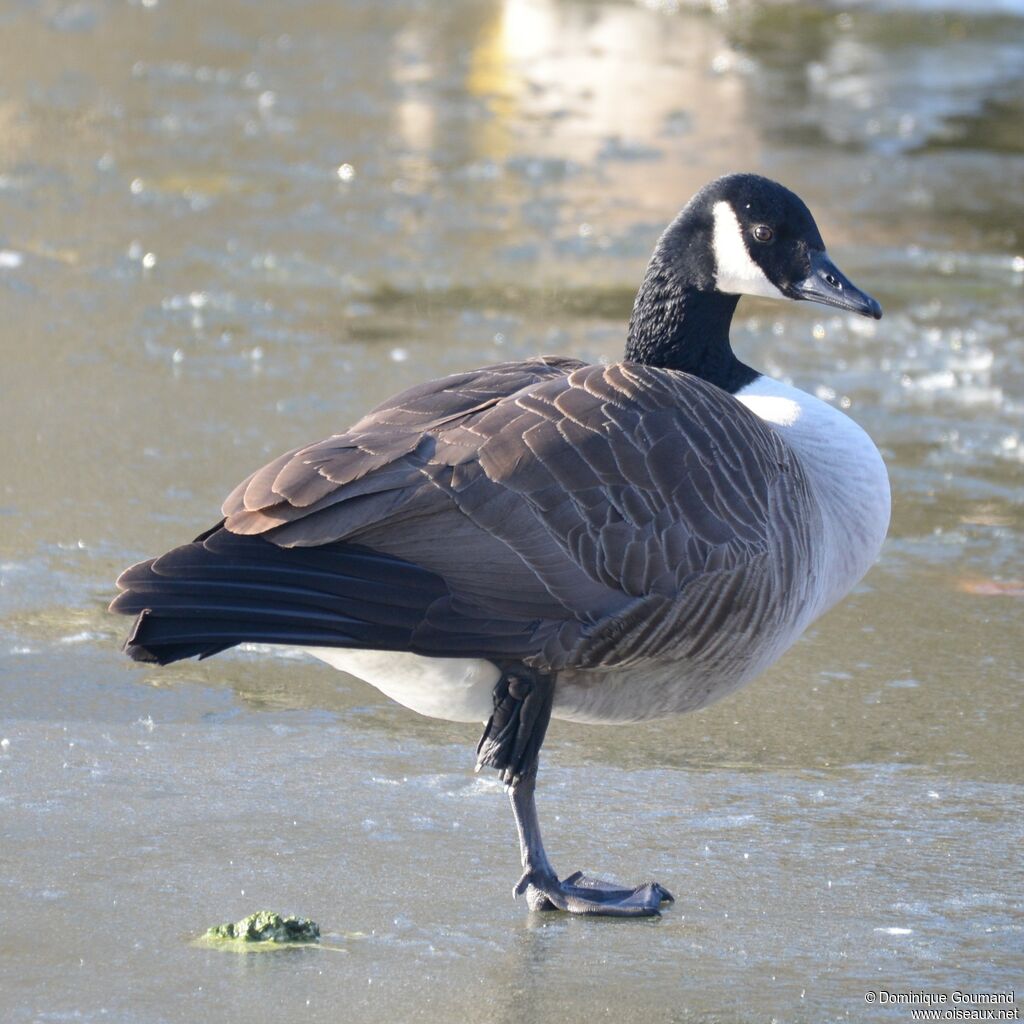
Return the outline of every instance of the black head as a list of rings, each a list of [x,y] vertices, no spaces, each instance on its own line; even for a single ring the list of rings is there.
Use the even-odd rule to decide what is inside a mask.
[[[755,174],[733,174],[713,181],[697,193],[660,238],[635,303],[626,350],[627,360],[686,370],[734,392],[758,375],[734,358],[727,332],[739,298],[743,294],[819,302],[878,319],[882,316],[880,303],[854,286],[830,260],[813,216],[800,198],[783,186]]]
[[[878,319],[882,314],[880,303],[854,286],[830,260],[815,221],[803,200],[786,188],[758,175],[736,174],[719,179],[704,188],[689,204],[711,221],[711,254],[715,268],[715,288],[725,294],[748,294],[819,302]]]

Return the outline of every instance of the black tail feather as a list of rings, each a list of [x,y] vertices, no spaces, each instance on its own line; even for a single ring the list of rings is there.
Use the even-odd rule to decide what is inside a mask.
[[[413,632],[424,622],[429,606],[449,593],[442,578],[408,562],[345,543],[308,548],[282,548],[262,538],[236,535],[216,527],[193,542],[127,569],[117,581],[122,592],[111,605],[111,611],[138,615],[124,648],[134,660],[164,664],[191,657],[207,657],[243,642],[397,650],[411,650]]]

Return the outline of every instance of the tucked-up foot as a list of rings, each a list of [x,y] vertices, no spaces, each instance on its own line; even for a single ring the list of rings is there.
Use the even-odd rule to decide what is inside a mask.
[[[657,882],[649,882],[635,888],[624,888],[614,883],[577,872],[560,881],[555,876],[536,871],[526,871],[513,890],[515,896],[526,893],[529,906],[535,910],[558,909],[569,913],[623,917],[659,916],[661,902],[674,902],[674,897]]]

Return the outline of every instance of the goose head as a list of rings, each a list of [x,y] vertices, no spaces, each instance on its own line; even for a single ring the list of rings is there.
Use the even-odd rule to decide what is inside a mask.
[[[693,204],[705,217],[710,213],[711,245],[716,289],[721,293],[814,301],[878,319],[883,313],[876,299],[855,287],[830,259],[816,223],[805,203],[794,193],[773,181],[751,174],[737,174],[718,179],[696,196]]]
[[[729,341],[729,325],[741,295],[816,302],[877,319],[883,314],[879,302],[850,282],[829,257],[819,230],[806,204],[794,193],[778,183],[754,174],[733,174],[715,180],[699,191],[664,232],[652,257],[634,307],[626,350],[626,359],[691,372],[733,392],[758,376],[734,357]]]

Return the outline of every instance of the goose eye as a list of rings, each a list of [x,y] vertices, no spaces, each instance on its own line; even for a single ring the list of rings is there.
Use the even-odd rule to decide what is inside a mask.
[[[765,243],[771,241],[773,237],[773,233],[772,229],[765,225],[756,225],[752,231],[753,236],[758,242]]]

